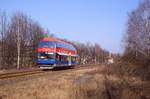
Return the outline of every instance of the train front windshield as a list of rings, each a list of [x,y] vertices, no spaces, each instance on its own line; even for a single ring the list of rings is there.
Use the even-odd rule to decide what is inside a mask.
[[[41,59],[54,59],[55,57],[54,53],[42,52],[43,53],[38,53],[38,58]]]
[[[54,48],[55,46],[54,42],[42,41],[40,42],[38,47],[40,48],[43,47]]]

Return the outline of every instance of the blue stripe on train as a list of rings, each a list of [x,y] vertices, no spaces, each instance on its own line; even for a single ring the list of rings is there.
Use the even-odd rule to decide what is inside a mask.
[[[49,60],[38,59],[36,62],[37,64],[42,65],[50,65],[57,64],[55,65],[59,64],[57,65],[63,65],[64,63],[64,65],[68,64],[68,61],[58,61],[53,59]],[[71,62],[72,66],[73,65],[77,64],[77,62]]]
[[[36,62],[37,64],[42,65],[52,65],[56,63],[57,62],[53,59],[49,60],[38,59]]]

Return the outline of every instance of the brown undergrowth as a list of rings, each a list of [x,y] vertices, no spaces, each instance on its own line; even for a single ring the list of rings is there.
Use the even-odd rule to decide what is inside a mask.
[[[150,81],[145,79],[141,78],[143,76],[136,75],[137,70],[137,68],[135,72],[135,68],[134,70],[133,65],[125,63],[118,63],[120,64],[115,64],[107,65],[103,72],[105,75],[105,83],[107,95],[108,97],[109,95],[108,99],[150,99]]]

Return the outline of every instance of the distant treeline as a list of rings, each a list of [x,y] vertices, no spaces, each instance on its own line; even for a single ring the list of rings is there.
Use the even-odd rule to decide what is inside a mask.
[[[37,22],[32,19],[32,18],[21,12],[17,12],[15,13],[10,17],[9,15],[9,18],[7,14],[5,11],[1,11],[0,14],[0,69],[20,68],[28,68],[34,66],[36,66],[35,61],[37,57],[36,49],[41,38],[45,37],[46,36],[53,36],[55,35],[49,32],[49,31],[45,29]],[[86,44],[76,42],[72,42],[76,47],[77,48],[80,59],[80,61],[79,59],[80,64],[97,63],[102,63],[106,62],[107,58],[108,58],[109,52],[101,48],[100,45],[96,44],[92,44],[88,43]]]

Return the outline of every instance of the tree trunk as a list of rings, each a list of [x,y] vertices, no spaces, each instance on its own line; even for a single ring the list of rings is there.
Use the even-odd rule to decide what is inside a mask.
[[[20,36],[19,33],[20,35],[19,31],[20,33],[19,26],[19,19],[18,21],[18,25],[17,38],[17,69],[20,69]]]

